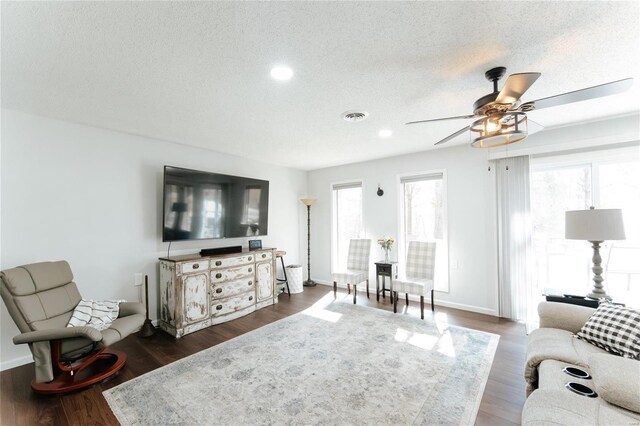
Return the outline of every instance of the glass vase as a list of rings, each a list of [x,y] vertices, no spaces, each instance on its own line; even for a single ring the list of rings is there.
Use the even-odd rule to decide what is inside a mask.
[[[390,259],[389,258],[389,250],[387,249],[385,249],[385,256],[384,261],[385,263],[389,263]]]

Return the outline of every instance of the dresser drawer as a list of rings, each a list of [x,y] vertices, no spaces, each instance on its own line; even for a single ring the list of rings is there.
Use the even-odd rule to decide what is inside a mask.
[[[254,262],[255,255],[251,254],[249,255],[239,256],[233,257],[213,259],[211,261],[211,269],[216,269],[232,267]]]
[[[221,299],[236,295],[245,292],[250,291],[253,293],[255,286],[255,281],[253,276],[244,279],[215,283],[211,283],[211,295],[213,300]]]
[[[233,313],[248,307],[255,305],[255,296],[254,292],[248,292],[240,295],[214,301],[212,303],[211,307],[212,317],[216,317]]]
[[[209,268],[209,260],[201,260],[199,261],[189,262],[185,262],[180,264],[180,270],[182,274],[205,271]]]
[[[252,263],[244,266],[223,269],[213,270],[211,272],[211,282],[214,283],[236,280],[240,278],[249,276],[253,277],[255,275],[254,270],[254,266]]]
[[[273,256],[273,254],[271,251],[268,251],[264,252],[259,252],[255,254],[255,260],[258,262],[262,261],[271,260]]]

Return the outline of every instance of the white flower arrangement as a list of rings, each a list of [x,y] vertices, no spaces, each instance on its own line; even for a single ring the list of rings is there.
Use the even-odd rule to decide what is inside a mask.
[[[377,240],[378,243],[384,251],[385,255],[385,258],[384,260],[387,264],[389,261],[389,253],[393,244],[396,241],[391,237],[384,237]]]
[[[392,237],[385,237],[378,239],[377,242],[381,247],[383,250],[387,251],[391,250],[392,246],[395,241]]]

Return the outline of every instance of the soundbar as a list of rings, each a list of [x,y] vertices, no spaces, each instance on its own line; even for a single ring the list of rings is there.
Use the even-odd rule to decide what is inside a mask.
[[[238,253],[242,252],[242,246],[228,246],[226,247],[222,247],[202,249],[200,252],[200,256],[208,256],[224,254]]]

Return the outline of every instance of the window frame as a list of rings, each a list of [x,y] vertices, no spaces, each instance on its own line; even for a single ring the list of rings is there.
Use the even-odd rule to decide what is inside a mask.
[[[366,238],[365,222],[365,192],[366,187],[364,179],[349,179],[329,183],[329,194],[331,201],[331,271],[337,270],[339,260],[338,249],[337,223],[336,204],[336,199],[335,195],[336,187],[353,185],[355,187],[359,185],[362,194],[361,199],[361,235],[357,238]]]
[[[545,155],[532,156],[530,164],[530,174],[541,172],[567,169],[581,167],[588,167],[590,171],[591,198],[587,204],[601,209],[601,193],[600,182],[601,166],[622,163],[640,161],[640,151],[637,146],[626,146],[622,147],[606,146],[601,149],[576,152],[562,153],[555,152]],[[601,250],[603,261],[604,274],[608,274],[608,262],[609,250],[614,246],[609,242],[605,242]],[[592,261],[590,255],[585,257],[585,271],[588,277],[591,278]],[[585,252],[592,255],[592,249],[585,243]],[[536,259],[532,259],[532,264],[535,264]]]
[[[398,215],[398,239],[397,237],[398,245],[398,261],[400,265],[404,265],[406,258],[406,249],[407,241],[405,241],[405,214],[404,183],[401,181],[408,178],[441,174],[442,176],[442,190],[443,198],[442,202],[443,208],[443,241],[445,245],[443,251],[446,255],[446,259],[444,271],[439,271],[442,276],[443,288],[437,288],[434,282],[434,291],[447,294],[450,293],[450,265],[449,238],[448,225],[449,221],[448,212],[448,186],[447,169],[430,169],[428,170],[399,174],[396,178]]]

